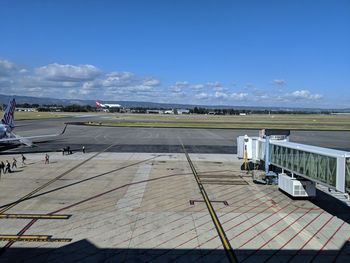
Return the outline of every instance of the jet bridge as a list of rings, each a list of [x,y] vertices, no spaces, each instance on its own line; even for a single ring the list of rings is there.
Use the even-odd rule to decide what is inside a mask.
[[[290,142],[270,141],[270,164],[271,164],[315,182],[320,183],[341,192],[350,192],[350,153],[331,149]]]
[[[244,152],[247,149],[249,158],[253,162],[260,162],[261,160],[280,168],[284,171],[288,171],[294,175],[319,183],[343,193],[347,192],[350,193],[350,152],[341,151],[332,149],[290,142],[287,137],[280,138],[276,137],[275,138],[263,137],[260,134],[260,137],[250,137],[247,141],[247,137],[241,136],[237,138],[238,158],[243,158]],[[268,140],[268,150],[266,150],[266,140]],[[246,138],[245,143],[242,137]]]

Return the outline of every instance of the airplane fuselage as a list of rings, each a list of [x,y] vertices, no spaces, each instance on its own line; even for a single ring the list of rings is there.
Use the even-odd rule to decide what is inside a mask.
[[[103,104],[103,107],[112,108],[119,108],[122,106],[118,104]]]
[[[96,101],[96,104],[97,108],[107,109],[116,108],[121,108],[121,105],[119,104],[104,104],[99,101]]]
[[[9,125],[1,124],[0,125],[0,139],[8,137],[8,134],[11,133],[12,129]]]

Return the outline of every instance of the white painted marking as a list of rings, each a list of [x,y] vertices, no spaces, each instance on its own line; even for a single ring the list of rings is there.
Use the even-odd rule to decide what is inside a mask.
[[[116,207],[120,210],[126,212],[131,211],[135,208],[137,208],[141,206],[142,201],[144,194],[146,188],[147,182],[142,182],[144,183],[140,183],[133,185],[129,186],[128,190],[127,191],[123,197],[117,203]],[[152,165],[148,164],[144,164],[139,167],[133,179],[132,183],[135,183],[141,181],[148,180],[152,167]]]

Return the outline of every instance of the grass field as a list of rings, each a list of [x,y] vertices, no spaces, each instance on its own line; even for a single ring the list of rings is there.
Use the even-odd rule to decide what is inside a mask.
[[[200,115],[175,115],[153,114],[134,114],[104,113],[88,113],[90,115],[103,116],[103,121],[86,123],[92,125],[100,125],[117,126],[140,127],[177,127],[200,128],[249,128],[253,129],[272,128],[298,129],[319,130],[345,130],[350,131],[350,114],[329,115],[319,114],[275,114],[267,115],[259,114],[243,116]],[[15,120],[43,119],[58,118],[84,114],[86,113],[56,112],[15,112]],[[4,113],[0,112],[1,116]]]
[[[267,115],[228,116],[204,115],[165,115],[117,114],[101,122],[89,123],[92,125],[106,125],[110,126],[147,127],[171,127],[216,128],[252,128],[256,129],[267,128],[304,129],[319,130],[350,130],[350,115],[331,115],[311,114],[307,115],[293,114]]]

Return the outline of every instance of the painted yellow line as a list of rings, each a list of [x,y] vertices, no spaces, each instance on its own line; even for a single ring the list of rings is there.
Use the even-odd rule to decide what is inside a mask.
[[[55,215],[37,214],[0,214],[0,219],[68,219],[72,216],[70,215]]]
[[[0,235],[0,241],[4,241],[21,242],[71,242],[72,239],[62,238],[50,238],[53,236],[43,235]]]
[[[0,235],[0,239],[26,239],[30,240],[31,239],[42,240],[46,240],[50,238],[52,236],[44,235]]]
[[[183,144],[180,139],[183,150],[186,156],[188,162],[193,173],[200,190],[211,217],[216,228],[219,236],[221,240],[228,257],[230,262],[233,263],[237,263],[238,261],[234,253],[229,241],[217,216],[214,209],[204,188],[201,182],[197,172]]]

